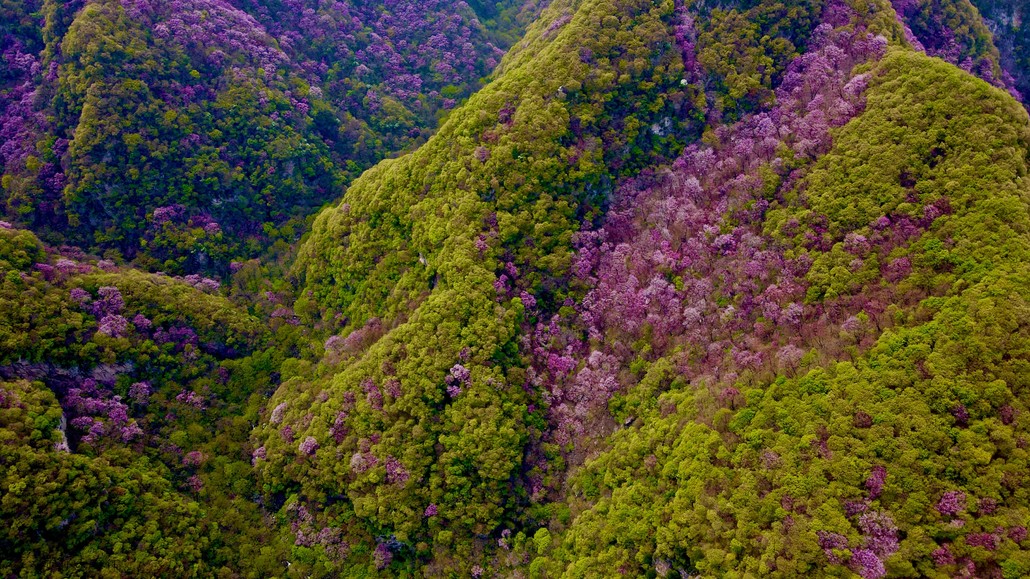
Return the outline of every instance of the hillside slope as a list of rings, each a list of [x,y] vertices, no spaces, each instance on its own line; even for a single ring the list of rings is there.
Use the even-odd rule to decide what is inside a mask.
[[[455,103],[479,87],[503,52],[495,43],[511,42],[535,7],[506,2],[481,4],[479,10],[493,17],[485,25],[465,3],[394,2],[388,7],[349,2],[306,2],[191,0],[181,2],[21,0],[4,4],[4,22],[0,30],[3,145],[0,156],[3,174],[2,209],[9,219],[32,228],[52,243],[67,243],[131,260],[147,270],[227,276],[231,261],[259,256],[275,244],[295,241],[307,215],[340,195],[349,181],[384,156],[418,145]]]
[[[0,574],[94,576],[103,574],[205,576],[219,572],[250,571],[265,575],[278,571],[283,549],[263,522],[260,507],[248,498],[254,493],[247,444],[249,430],[262,401],[274,387],[274,373],[290,340],[276,339],[277,348],[269,348],[272,332],[258,319],[217,294],[218,282],[200,277],[174,278],[119,268],[108,261],[44,246],[33,234],[0,221],[0,383],[0,468],[4,495],[0,507]]]
[[[1012,47],[970,3],[872,0],[555,0],[551,3],[139,2],[4,2],[4,102],[4,191],[18,221],[0,221],[0,457],[3,487],[0,575],[609,577],[614,576],[1022,577],[1030,574],[1027,415],[1030,360],[1030,118],[1019,102]],[[304,215],[332,198],[297,244]],[[491,46],[512,41],[499,63]],[[538,13],[520,40],[512,32]],[[371,164],[389,150],[407,153]]]
[[[592,501],[624,492],[650,505],[694,489],[726,493],[734,509],[751,509],[752,476],[741,490],[685,475],[627,487],[610,461],[642,459],[618,445],[565,482],[585,455],[615,444],[647,445],[616,425],[669,433],[696,450],[705,431],[732,450],[746,438],[746,466],[765,440],[749,430],[763,395],[812,373],[828,384],[842,358],[858,365],[885,340],[941,308],[950,288],[968,283],[947,276],[995,262],[971,246],[1015,256],[1025,239],[1022,224],[1011,225],[1012,235],[977,242],[971,230],[934,236],[935,228],[1001,215],[979,203],[985,193],[1008,190],[1013,220],[1024,214],[1025,112],[1009,98],[952,67],[912,56],[904,21],[885,3],[868,10],[837,2],[694,11],[690,4],[554,4],[501,66],[502,75],[454,114],[432,140],[411,156],[381,164],[358,180],[339,206],[319,215],[296,268],[302,294],[295,312],[329,330],[325,360],[311,375],[288,378],[270,402],[271,419],[256,430],[260,476],[310,534],[343,520],[361,546],[347,560],[389,568],[503,568],[539,551],[534,568],[583,574],[657,566],[719,574],[732,570],[797,572],[866,557],[873,574],[897,549],[870,551],[852,537],[855,559],[811,548],[777,567],[770,528],[750,524],[735,541],[709,517],[733,518],[710,507],[688,523],[692,548],[666,546],[667,520],[697,512],[699,497],[650,518],[625,510],[636,530],[606,531],[615,507],[583,511]],[[990,81],[1000,76],[989,32],[977,21],[953,32]],[[813,420],[780,435],[789,449],[815,432],[814,453],[834,434]],[[1004,520],[1019,521],[1024,503],[997,490],[991,498]],[[703,411],[658,402],[669,388],[698,399]],[[799,539],[816,546],[824,526],[797,519]],[[864,506],[890,525],[920,525],[878,505]],[[889,140],[912,134],[909,150],[879,151],[878,134]],[[965,127],[931,124],[939,116],[988,130],[963,143]],[[955,557],[988,570],[998,560],[956,549]],[[910,86],[946,82],[969,99]],[[864,479],[842,483],[859,501]],[[986,146],[1013,164],[971,153]],[[610,556],[596,553],[599,540],[616,542]],[[901,117],[896,128],[878,126],[881,116]],[[1015,385],[1000,398],[999,408],[1019,396]],[[817,498],[801,512],[827,508],[828,499]],[[963,361],[952,359],[952,376],[963,375]],[[953,245],[972,252],[962,266]],[[796,468],[798,459],[776,458],[783,468]],[[543,525],[531,547],[524,533]],[[679,146],[701,139],[674,162]],[[886,33],[897,46],[880,65],[888,43]],[[719,532],[710,547],[696,538]],[[973,397],[953,403],[969,412]],[[702,461],[698,474],[719,472]],[[863,111],[867,83],[873,107]],[[907,98],[918,113],[897,107]],[[974,379],[983,388],[996,377]]]
[[[773,244],[813,264],[797,281],[805,290],[799,328],[766,329],[760,347],[787,342],[778,352],[752,347],[745,332],[728,335],[733,359],[722,372],[701,373],[689,349],[707,343],[688,337],[683,349],[639,365],[640,382],[626,390],[622,415],[633,415],[632,425],[612,436],[612,446],[577,473],[570,490],[574,514],[571,524],[552,523],[553,544],[544,544],[546,567],[577,577],[620,567],[633,573],[670,568],[716,576],[736,571],[767,576],[791,576],[847,568],[864,577],[954,575],[1020,577],[1030,569],[1025,543],[1028,507],[1023,474],[1027,471],[1026,368],[1030,339],[1027,255],[1030,245],[1027,115],[1004,94],[944,64],[907,52],[893,51],[872,71],[865,112],[834,133],[834,145],[796,186],[804,195],[772,201],[764,227]],[[804,248],[781,236],[784,226],[815,214],[833,244]],[[892,247],[879,240],[902,225],[906,214],[924,221],[904,242]],[[880,275],[865,275],[870,263],[879,262]]]

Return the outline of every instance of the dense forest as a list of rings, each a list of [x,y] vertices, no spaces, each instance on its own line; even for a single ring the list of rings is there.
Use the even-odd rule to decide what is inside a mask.
[[[1030,575],[1030,29],[1020,0],[171,0],[0,0],[0,522],[0,575],[7,577],[610,577],[1025,577]]]

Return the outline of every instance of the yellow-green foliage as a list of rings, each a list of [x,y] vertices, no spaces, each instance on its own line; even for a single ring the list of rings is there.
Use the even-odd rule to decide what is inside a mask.
[[[259,320],[243,311],[224,297],[201,292],[181,281],[166,277],[128,269],[114,273],[96,273],[80,276],[72,285],[93,291],[102,286],[114,286],[120,290],[128,308],[145,313],[154,323],[159,324],[168,319],[183,320],[205,339],[217,341],[233,348],[245,348],[260,338],[265,330]]]
[[[0,571],[7,575],[23,572],[48,576],[87,577],[108,573],[157,576],[211,573],[215,545],[220,541],[198,503],[174,491],[163,468],[144,458],[123,453],[96,459],[54,448],[63,438],[59,431],[63,414],[52,392],[40,383],[0,382],[0,483],[4,490],[0,511],[5,524],[0,532]]]
[[[689,142],[720,140],[720,127],[773,104],[787,64],[804,52],[829,0],[554,0],[500,64],[489,85],[442,118],[440,130],[418,150],[374,165],[313,220],[294,264],[238,263],[231,285],[142,273],[65,248],[59,252],[25,230],[0,228],[0,521],[0,575],[133,576],[468,576],[479,564],[497,575],[562,576],[850,576],[849,562],[831,566],[816,533],[837,532],[856,550],[866,539],[843,505],[855,501],[890,516],[900,529],[900,546],[884,563],[893,576],[946,576],[930,554],[943,544],[981,569],[1008,578],[1030,575],[1030,556],[1007,533],[1030,520],[1030,324],[1030,124],[1015,100],[958,68],[909,50],[889,0],[847,0],[852,29],[888,36],[893,48],[869,72],[863,112],[832,132],[833,148],[819,159],[790,159],[760,168],[768,210],[753,208],[773,249],[795,265],[808,262],[804,354],[786,376],[758,370],[687,381],[690,352],[659,350],[655,331],[616,347],[630,351],[612,380],[631,385],[591,412],[586,444],[552,445],[549,403],[577,403],[539,371],[534,329],[560,311],[575,365],[615,340],[577,325],[589,279],[571,273],[578,232],[597,229],[623,183],[648,187]],[[312,117],[286,123],[285,86],[304,95],[308,83],[287,73],[220,83],[213,99],[179,108],[161,99],[163,81],[203,77],[184,53],[157,50],[152,35],[113,0],[43,2],[45,57],[61,62],[56,84],[43,89],[56,131],[74,137],[64,159],[57,159],[51,134],[3,185],[10,208],[51,227],[54,215],[33,213],[51,202],[29,184],[45,163],[65,162],[69,183],[63,199],[80,242],[141,252],[136,265],[175,272],[261,251],[256,239],[155,215],[155,205],[240,204],[232,212],[287,254],[299,220],[279,202],[317,204],[343,177],[307,123],[374,141],[372,129],[405,132],[420,121],[398,101],[383,96],[371,128],[315,99]],[[941,13],[968,54],[996,59],[989,37],[967,1],[917,2],[927,19]],[[857,346],[822,346],[825,312],[850,298],[880,300],[880,312],[853,318],[871,333]],[[885,218],[912,222],[911,235],[860,261],[846,248],[847,234],[869,234]],[[967,511],[946,518],[934,507],[944,491],[967,494]],[[900,279],[880,280],[884,259],[909,263]],[[195,131],[205,144],[187,159],[179,144]],[[866,482],[875,467],[886,468],[882,492],[871,493]],[[969,543],[977,532],[998,535],[995,551]],[[90,426],[122,428],[120,436],[86,437]],[[226,160],[224,147],[254,163],[245,170]],[[688,13],[695,17],[688,48],[681,33]],[[696,54],[698,69],[684,70],[683,52]],[[384,144],[355,142],[346,147],[379,151]],[[713,294],[721,307],[745,298]]]
[[[925,299],[906,324],[884,333],[870,351],[851,362],[832,363],[795,378],[782,377],[746,392],[747,405],[726,417],[706,418],[691,386],[676,388],[647,406],[635,425],[613,435],[611,450],[589,463],[576,478],[574,495],[588,500],[569,528],[560,529],[560,547],[534,565],[568,576],[602,575],[614,568],[645,570],[663,565],[708,575],[795,576],[814,573],[844,573],[844,568],[828,569],[815,532],[837,531],[861,545],[859,532],[844,514],[843,502],[866,497],[865,481],[874,466],[886,467],[886,486],[867,508],[890,513],[901,531],[901,548],[885,562],[890,575],[943,576],[929,554],[947,542],[957,557],[968,557],[982,566],[998,560],[1006,578],[1030,573],[1030,557],[1003,534],[996,552],[964,544],[963,535],[1026,524],[1030,511],[1024,476],[1030,462],[1025,446],[1030,342],[1030,183],[1026,174],[1030,135],[1026,112],[1005,93],[942,62],[897,49],[878,65],[865,112],[836,133],[834,149],[820,160],[803,185],[808,209],[828,216],[832,229],[852,230],[899,206],[909,192],[898,180],[902,171],[912,174],[913,212],[943,195],[950,199],[953,213],[942,217],[910,248],[915,272],[907,283],[933,288],[939,296]],[[945,491],[962,490],[971,500],[994,499],[1000,507],[993,513],[973,509],[963,516],[962,530],[932,508]],[[951,414],[959,403],[969,412],[969,428],[962,427]],[[1002,407],[1014,409],[1015,421],[1002,420]],[[871,424],[855,418],[864,412]]]
[[[248,454],[242,448],[283,356],[273,350],[251,354],[269,335],[261,323],[222,296],[204,293],[181,280],[119,268],[104,272],[87,261],[74,262],[50,252],[31,232],[0,228],[0,375],[38,377],[47,383],[18,380],[0,383],[0,485],[4,489],[0,517],[8,523],[0,536],[0,574],[84,576],[208,576],[220,571],[250,569],[263,576],[280,566],[278,547],[262,524],[257,506],[245,498],[254,494]],[[70,423],[77,415],[66,415],[57,403],[91,376],[111,376],[110,394],[128,402],[129,418],[146,432],[127,445],[118,441],[96,448],[80,442],[83,431]],[[71,298],[71,290],[84,290],[96,297],[100,288],[118,288],[125,317],[144,316],[153,330],[188,327],[197,333],[200,342],[183,347],[160,340],[141,326],[120,337],[101,335],[95,315]],[[204,409],[177,404],[176,396],[186,390],[205,397]],[[145,382],[152,393],[147,403],[130,399],[132,382]],[[184,467],[182,453],[196,450],[209,459],[201,468]],[[188,492],[185,482],[192,473],[203,481],[203,493]]]
[[[30,232],[24,230],[0,228],[0,268],[5,274],[9,271],[24,271],[30,268],[32,264],[42,259],[43,249],[42,244],[37,237]]]
[[[492,261],[499,257],[498,244],[515,253],[518,264],[560,275],[567,267],[570,234],[578,227],[576,211],[580,202],[609,190],[604,153],[622,153],[650,123],[645,119],[667,117],[682,106],[683,93],[670,87],[683,66],[668,50],[653,55],[656,48],[670,41],[663,19],[668,18],[673,3],[649,4],[598,2],[578,10],[573,20],[533,44],[532,58],[521,52],[503,65],[503,74],[449,116],[437,135],[415,153],[376,165],[353,184],[339,205],[320,214],[295,266],[317,305],[341,313],[358,324],[373,316],[390,317],[427,291],[460,246],[471,247],[479,233],[487,236],[492,247],[485,257]],[[621,90],[636,96],[633,103],[610,102]],[[569,122],[574,116],[585,135],[577,140]],[[593,62],[582,62],[578,47],[591,49]],[[493,230],[483,222],[490,212],[496,214],[497,227]],[[558,2],[548,12],[568,12],[574,8]],[[546,18],[526,37],[531,40],[547,22]],[[607,124],[625,122],[616,134]]]
[[[668,34],[673,2],[601,1],[578,3],[555,2],[526,38],[528,45],[507,58],[497,79],[449,116],[437,134],[415,153],[379,164],[355,182],[339,205],[320,214],[295,266],[303,288],[295,311],[343,325],[343,336],[374,318],[385,336],[336,367],[330,354],[321,380],[287,380],[267,406],[287,405],[282,424],[259,427],[258,437],[269,458],[257,463],[268,492],[300,492],[299,499],[320,501],[329,495],[346,497],[330,511],[361,521],[349,529],[368,545],[370,535],[392,535],[406,544],[429,540],[445,528],[456,535],[459,552],[469,548],[471,535],[490,533],[511,513],[521,491],[515,482],[529,432],[525,377],[518,354],[518,327],[526,315],[520,297],[499,297],[493,285],[505,261],[519,269],[518,287],[560,303],[570,289],[555,282],[566,276],[572,254],[571,235],[610,190],[613,179],[622,169],[678,147],[676,139],[652,133],[651,124],[690,112],[692,87],[681,87],[682,65]],[[454,397],[445,392],[446,371],[459,362],[471,370],[471,381]],[[412,475],[405,484],[385,483],[384,460],[397,458]],[[351,457],[370,448],[379,465],[360,474],[351,468]],[[335,442],[330,430],[342,408],[347,407],[347,433]],[[312,458],[299,456],[298,443],[312,435],[321,446]],[[375,409],[366,395],[366,379],[384,394],[383,409]],[[398,380],[402,395],[396,399],[385,392],[387,381]],[[427,520],[422,511],[432,502],[441,514]],[[568,23],[552,29],[549,23],[574,12]],[[289,426],[296,438],[282,437],[282,427]],[[424,542],[416,554],[429,555]]]

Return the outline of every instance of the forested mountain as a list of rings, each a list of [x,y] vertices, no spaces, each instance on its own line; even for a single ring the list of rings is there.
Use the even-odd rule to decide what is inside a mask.
[[[555,0],[544,2],[175,0],[4,1],[0,6],[4,220],[0,222],[0,535],[0,575],[31,576],[887,577],[1022,577],[1030,575],[1030,119],[1022,103],[1030,76],[1022,3],[983,0]]]
[[[5,93],[3,124],[4,199],[6,210],[45,235],[47,241],[72,244],[131,260],[143,268],[179,273],[229,273],[230,262],[259,255],[276,242],[295,242],[307,214],[340,195],[348,181],[382,157],[420,143],[444,113],[475,89],[495,65],[519,23],[519,7],[532,14],[532,7],[500,3],[481,6],[489,27],[464,3],[392,2],[386,5],[333,2],[229,2],[222,0],[95,2],[47,0],[5,3],[3,42]]]

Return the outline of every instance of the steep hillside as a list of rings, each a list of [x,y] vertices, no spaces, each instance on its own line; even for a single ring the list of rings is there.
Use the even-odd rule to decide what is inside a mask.
[[[258,256],[276,241],[294,242],[307,215],[340,195],[345,184],[376,160],[420,142],[444,112],[477,88],[503,52],[497,47],[520,28],[519,5],[491,4],[479,7],[495,16],[489,30],[465,4],[454,12],[446,3],[399,2],[383,8],[359,3],[179,1],[5,2],[2,76],[6,94],[3,112],[3,201],[10,218],[40,231],[48,241],[68,243],[129,259],[150,270],[226,275],[233,260]]]
[[[330,333],[322,379],[288,378],[269,404],[268,424],[258,430],[259,467],[268,492],[283,499],[308,537],[335,520],[347,520],[351,557],[341,564],[386,566],[392,556],[409,566],[449,551],[442,536],[452,535],[457,554],[471,547],[470,539],[496,532],[503,522],[517,518],[528,496],[520,471],[527,443],[544,424],[539,394],[526,387],[519,332],[538,307],[559,307],[567,297],[572,233],[598,211],[618,175],[678,149],[691,130],[694,88],[682,85],[683,68],[670,24],[673,6],[636,2],[622,5],[596,3],[572,13],[573,6],[553,3],[503,68],[504,74],[455,112],[428,143],[412,155],[380,164],[356,182],[339,206],[320,215],[296,265],[303,293],[295,307],[302,320],[322,320]],[[340,497],[324,509],[322,496]],[[508,286],[495,274],[507,270]]]
[[[727,447],[760,454],[762,440],[745,429],[759,411],[744,404],[807,369],[856,360],[914,320],[959,281],[919,268],[952,258],[952,246],[974,244],[971,232],[951,232],[932,242],[930,233],[953,216],[982,223],[976,200],[1001,186],[1018,190],[1025,154],[1025,112],[956,69],[897,54],[869,70],[888,42],[874,35],[925,48],[888,6],[863,14],[842,3],[692,12],[690,5],[553,5],[501,68],[504,74],[461,109],[414,155],[378,166],[317,220],[298,262],[301,319],[320,320],[332,334],[325,344],[324,377],[288,379],[270,403],[271,422],[256,432],[262,445],[259,472],[311,530],[352,519],[371,562],[381,569],[431,557],[439,572],[483,549],[487,569],[522,555],[505,555],[516,534],[545,522],[559,547],[535,566],[591,574],[589,554],[612,535],[580,535],[578,523],[598,529],[583,501],[607,495],[596,480],[564,475],[621,424],[653,427],[640,413],[655,407],[653,421],[677,407],[659,403],[659,393],[672,387],[704,401],[653,426],[662,432],[699,437],[698,428],[726,431]],[[620,545],[592,573],[623,565],[720,573],[739,568],[790,573],[863,556],[875,574],[896,550],[850,551],[829,559],[815,546],[796,562],[743,562],[744,552],[726,561],[731,536],[690,550],[649,547],[667,525],[639,528],[649,518],[626,512],[645,544]],[[875,118],[893,115],[916,118],[895,103],[908,99],[917,111],[949,106],[964,126],[999,127],[965,141],[968,129],[930,125],[934,115],[912,128],[911,161],[899,151],[877,151]],[[991,81],[1001,76],[990,35],[969,4],[956,5],[955,56],[972,60]],[[600,91],[612,56],[673,46],[683,68],[614,71]],[[666,170],[639,172],[670,155],[657,136],[677,136],[677,145],[703,137]],[[783,435],[789,449],[816,431],[813,453],[834,434],[816,420]],[[750,558],[776,552],[754,523],[735,543],[758,550]],[[1017,164],[989,167],[970,152],[989,144]],[[644,492],[626,491],[651,506],[662,488],[673,489],[692,480],[659,481]],[[907,85],[946,79],[971,86],[924,94]],[[751,482],[739,491],[723,482],[734,510],[751,508]],[[1023,501],[994,495],[995,509],[1017,522]],[[911,525],[892,505],[864,507],[892,525]],[[896,107],[863,111],[867,83]],[[1007,254],[1022,242],[1018,227],[1009,239],[981,243]],[[797,536],[816,546],[818,524],[798,519]],[[590,461],[615,494],[618,470]],[[644,143],[626,143],[627,127],[651,127]],[[637,465],[642,459],[617,446],[605,455]],[[654,517],[686,516],[698,498]],[[687,527],[700,538],[713,524],[702,517]],[[832,182],[875,168],[867,183]],[[620,125],[621,142],[607,142],[605,125]],[[612,11],[618,32],[596,35]],[[992,557],[956,555],[988,570]],[[850,168],[827,169],[835,155],[849,160]],[[933,171],[956,175],[943,191]],[[960,89],[967,101],[933,101]],[[845,481],[847,492],[864,492],[863,481]],[[958,174],[980,174],[980,182],[954,182]],[[784,469],[798,468],[798,459],[777,459]],[[992,126],[976,116],[1007,115]],[[826,509],[827,498],[799,509]],[[624,102],[594,94],[631,94]],[[343,500],[322,509],[324,495]],[[915,25],[921,13],[899,14]]]
[[[652,270],[633,254],[637,244],[653,242],[653,231],[683,231],[703,238],[706,226],[679,212],[668,226],[644,216],[634,221],[640,236],[608,254],[636,265],[636,276],[654,286],[671,275],[715,282],[716,309],[700,311],[687,289],[682,322],[615,310],[619,317],[601,322],[599,330],[619,337],[627,326],[682,323],[686,330],[698,315],[712,334],[683,332],[675,348],[653,349],[638,364],[616,406],[627,427],[612,436],[612,446],[573,477],[571,524],[551,523],[554,538],[543,546],[544,567],[582,576],[621,566],[632,574],[654,568],[722,575],[734,570],[766,576],[796,576],[838,565],[865,577],[954,575],[1019,577],[1030,571],[1030,557],[1024,549],[1028,507],[1023,478],[1027,468],[1026,368],[1030,335],[1027,276],[1030,186],[1026,183],[1029,133],[1026,112],[1005,95],[942,63],[895,50],[870,72],[866,111],[834,134],[834,144],[784,196],[775,195],[759,224],[737,226],[726,241],[714,240],[728,260],[756,273],[735,283],[759,285],[750,291],[727,284],[736,272],[683,261],[689,246],[660,248]],[[670,203],[688,190],[675,186],[691,179],[673,172],[672,183],[643,193]],[[769,251],[790,259],[784,271],[763,264]],[[676,316],[679,291],[669,288],[662,308]],[[698,175],[696,161],[688,160],[685,173]]]
[[[0,575],[648,577],[698,576],[1022,577],[1030,574],[1028,468],[1030,373],[1030,119],[1019,97],[1018,44],[997,23],[1020,26],[1004,7],[961,0],[555,0],[551,2],[135,2],[3,3],[4,192],[17,219],[0,227],[0,469],[3,488]]]
[[[901,313],[917,309],[921,294],[902,285],[912,266],[905,250],[943,214],[956,209],[941,192],[876,215],[836,217],[807,207],[808,167],[829,149],[832,129],[861,112],[865,84],[889,73],[848,70],[884,55],[886,32],[903,43],[906,30],[886,4],[864,15],[844,4],[758,5],[750,8],[694,12],[689,4],[554,4],[501,66],[502,76],[470,100],[416,154],[380,165],[357,181],[339,206],[321,214],[296,266],[302,293],[295,312],[327,328],[326,357],[316,375],[288,379],[272,399],[269,425],[257,429],[260,475],[309,534],[342,519],[368,551],[350,552],[382,568],[432,557],[439,569],[470,563],[447,558],[448,551],[501,553],[486,540],[550,521],[560,529],[569,522],[564,473],[619,424],[613,418],[636,421],[635,385],[653,364],[666,367],[685,383],[740,391],[740,375],[757,388],[782,372],[862,353]],[[991,79],[999,77],[996,52],[973,7],[962,3],[954,44]],[[700,136],[704,145],[690,147],[668,174],[642,171]],[[898,169],[901,198],[923,178],[915,166]],[[622,240],[632,235],[633,214],[643,219],[639,255]],[[854,230],[881,217],[896,228],[878,224],[876,236]],[[852,336],[825,340],[825,332],[842,327]],[[1010,111],[1008,126],[1024,126],[1026,118]],[[669,385],[645,381],[652,398]],[[864,287],[884,275],[888,285]],[[575,232],[604,223],[598,233]],[[324,508],[324,496],[342,499]]]
[[[221,568],[270,574],[280,567],[279,550],[263,522],[260,507],[248,499],[254,492],[246,443],[250,425],[261,402],[274,387],[275,373],[289,338],[269,350],[270,332],[256,319],[216,294],[218,282],[198,277],[175,279],[120,269],[106,261],[47,248],[35,236],[0,222],[0,389],[0,469],[4,493],[0,515],[5,524],[0,537],[0,574],[92,576],[113,572],[132,575],[209,575]]]

